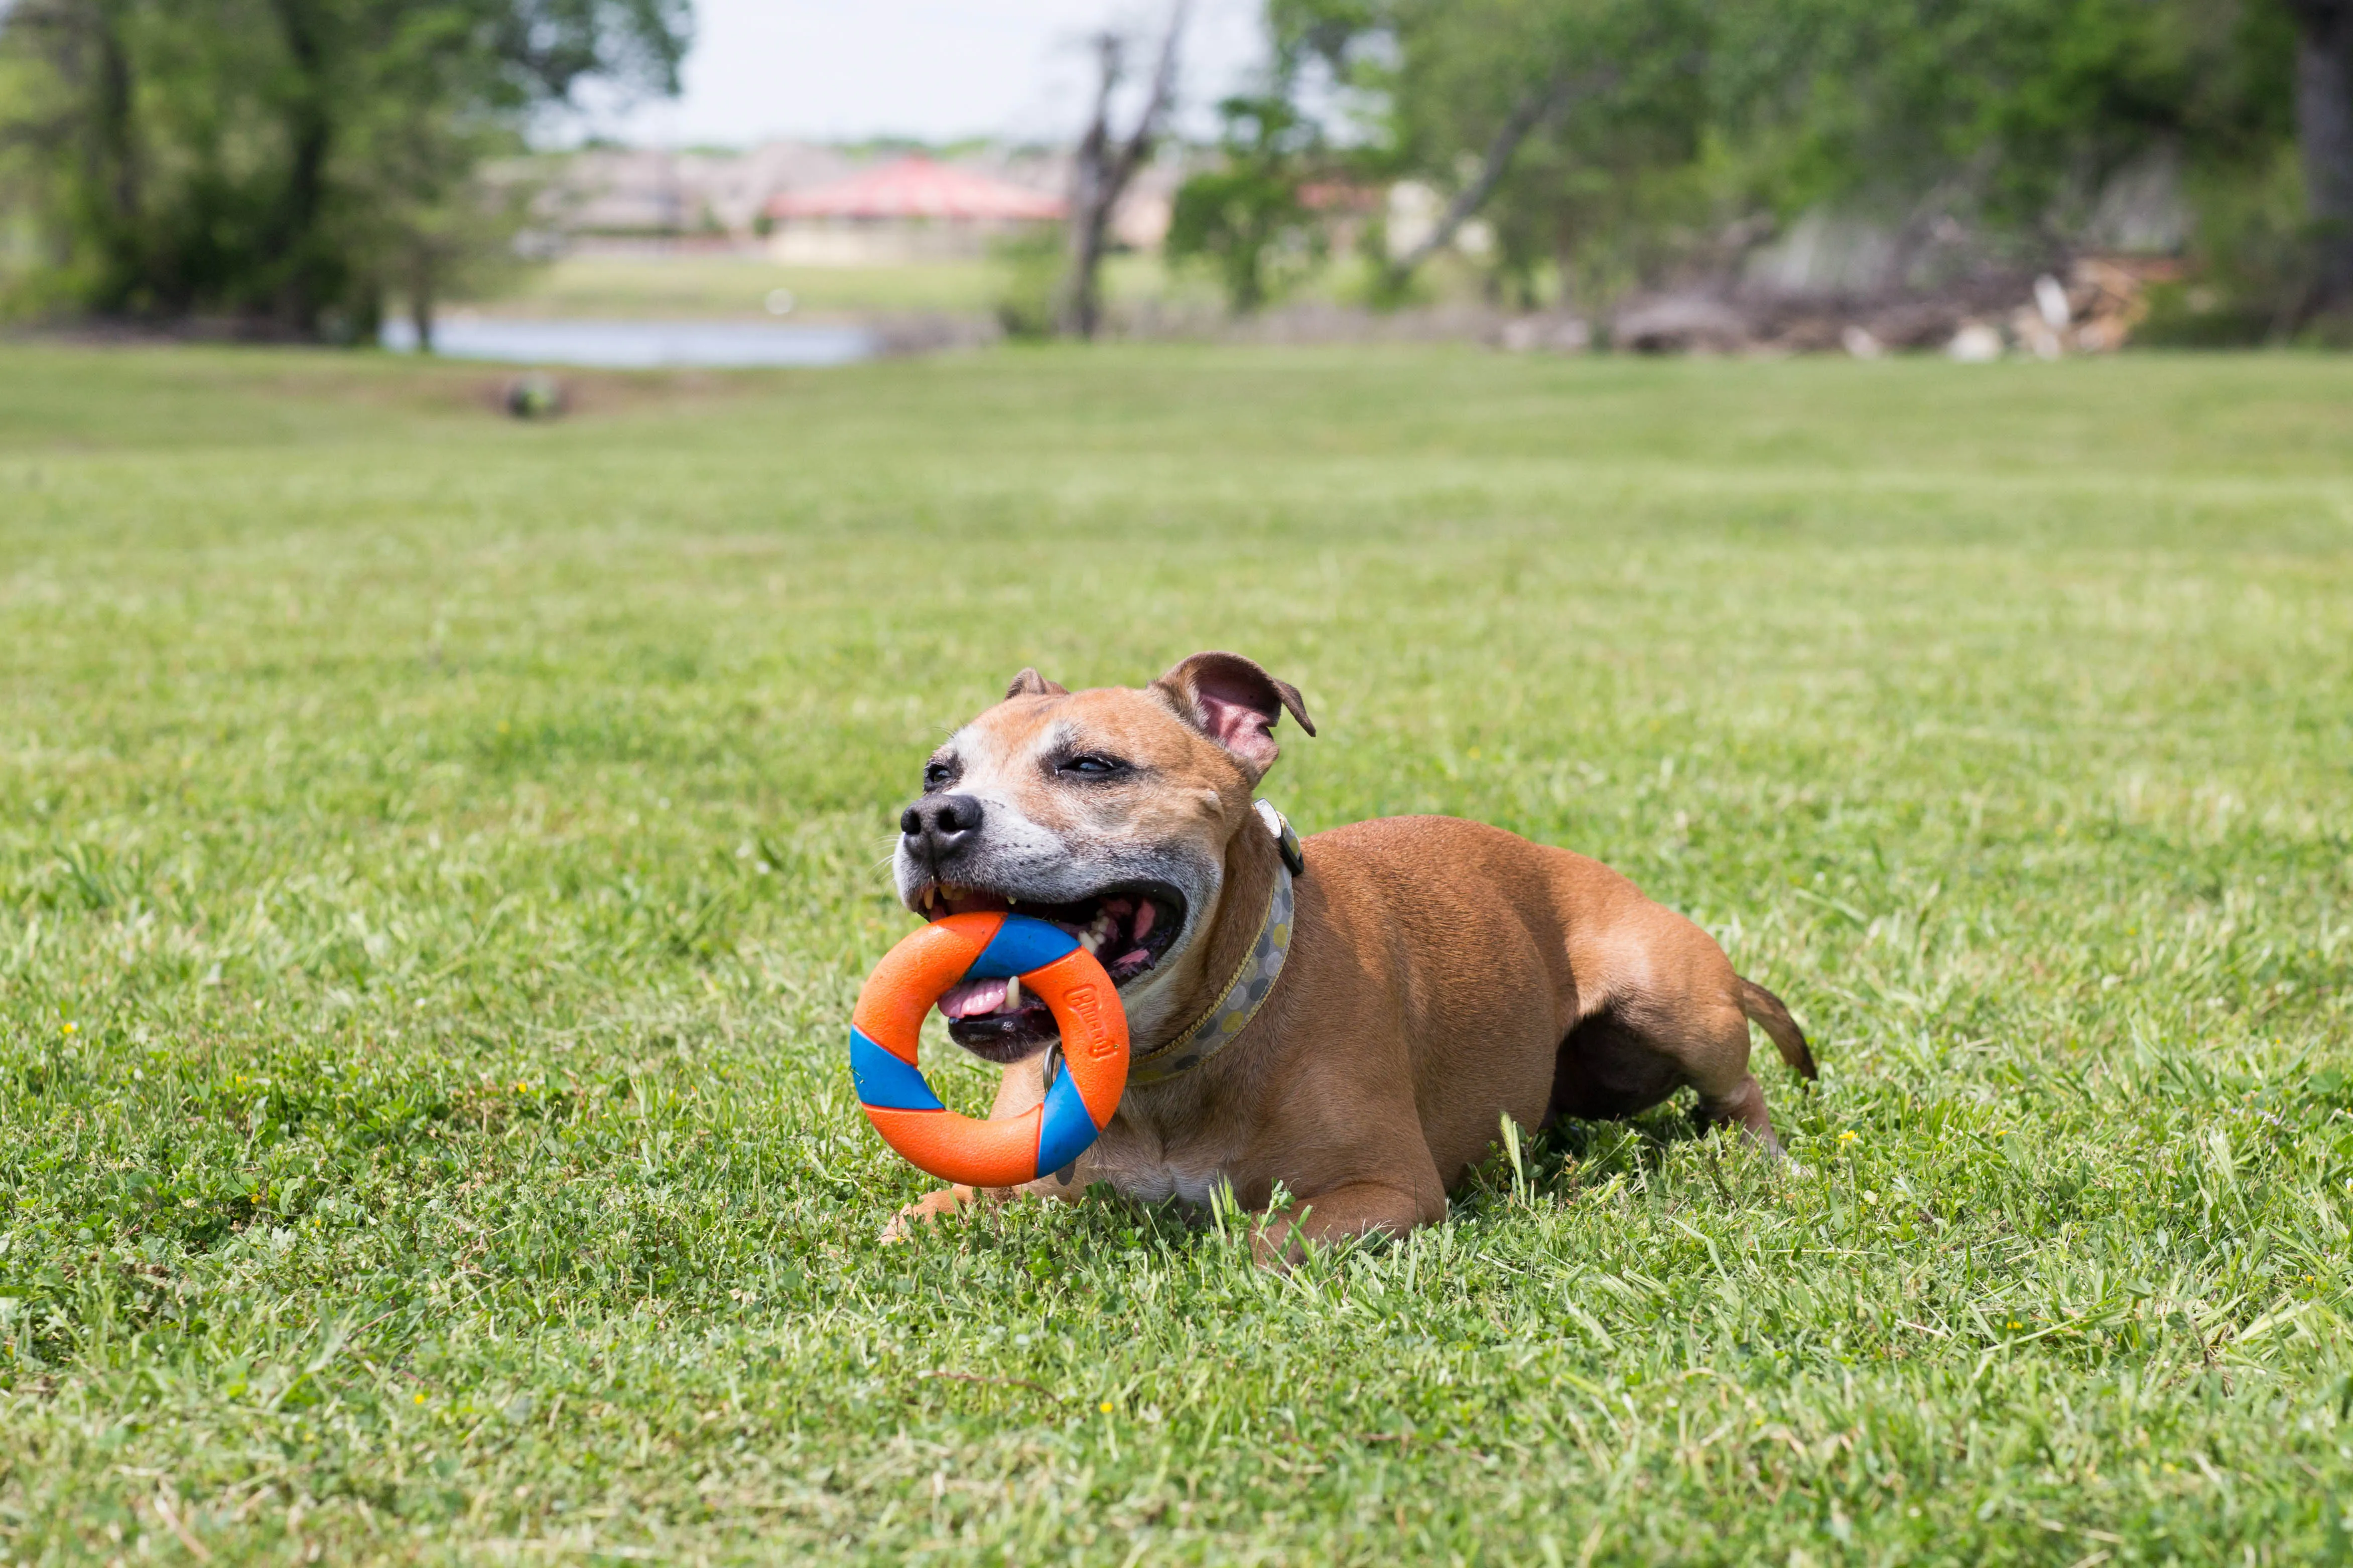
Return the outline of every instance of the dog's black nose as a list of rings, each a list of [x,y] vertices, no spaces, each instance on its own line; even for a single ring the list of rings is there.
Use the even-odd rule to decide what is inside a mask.
[[[980,829],[985,816],[982,802],[967,795],[947,795],[921,800],[902,813],[901,827],[907,850],[915,858],[934,865],[965,844]]]

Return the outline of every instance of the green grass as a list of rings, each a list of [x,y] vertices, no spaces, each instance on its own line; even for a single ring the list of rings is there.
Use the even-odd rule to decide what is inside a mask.
[[[784,267],[759,258],[693,256],[644,259],[591,255],[563,259],[525,273],[514,291],[473,307],[488,313],[508,316],[649,319],[735,317],[768,319],[765,300],[779,287],[796,295],[796,315],[920,312],[987,313],[1007,288],[1006,268],[982,260],[854,268]],[[1202,279],[1171,279],[1156,256],[1121,256],[1106,266],[1105,289],[1114,302],[1167,296],[1173,290],[1214,299]]]
[[[0,351],[0,1562],[670,1561],[2283,1563],[2348,1554],[2353,1398],[2347,1299],[2353,1117],[2353,363],[2274,356],[2015,364],[1535,361],[1472,353],[1007,352],[804,374],[586,379],[583,416],[530,427],[485,411],[486,374],[355,356]],[[1138,681],[1201,647],[1244,649],[1304,689],[1324,738],[1293,738],[1267,790],[1306,830],[1383,812],[1454,811],[1600,856],[1706,924],[1808,1024],[1826,1073],[1813,1096],[1762,1069],[1799,1171],[1778,1175],[1672,1115],[1560,1130],[1517,1172],[1499,1159],[1446,1226],[1277,1277],[1250,1268],[1241,1238],[1108,1202],[1024,1208],[892,1249],[876,1234],[927,1183],[886,1152],[848,1093],[842,1024],[861,974],[908,926],[881,864],[925,750],[1027,662],[1069,682]],[[991,1075],[939,1052],[934,1081],[970,1107]]]

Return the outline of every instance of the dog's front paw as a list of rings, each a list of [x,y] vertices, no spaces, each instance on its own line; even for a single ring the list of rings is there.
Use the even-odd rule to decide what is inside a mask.
[[[973,1188],[955,1186],[939,1190],[902,1209],[884,1229],[881,1238],[884,1244],[896,1244],[912,1238],[915,1226],[955,1213],[976,1195]]]

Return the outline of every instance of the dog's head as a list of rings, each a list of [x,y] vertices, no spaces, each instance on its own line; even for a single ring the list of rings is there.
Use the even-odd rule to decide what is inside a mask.
[[[1279,754],[1272,731],[1286,709],[1310,736],[1315,732],[1297,689],[1237,654],[1207,651],[1185,659],[1147,688],[1070,691],[1025,668],[1002,701],[963,726],[925,763],[922,796],[902,814],[895,862],[896,889],[908,908],[925,918],[1008,908],[1063,926],[1094,952],[1119,987],[1133,1037],[1149,1039],[1176,1002],[1175,979],[1215,921],[1230,840],[1241,830],[1258,831],[1251,792]],[[1044,1048],[1058,1037],[1051,1012],[1034,997],[1009,998],[1005,982],[965,982],[941,999],[953,1039],[987,1060],[1010,1063]]]

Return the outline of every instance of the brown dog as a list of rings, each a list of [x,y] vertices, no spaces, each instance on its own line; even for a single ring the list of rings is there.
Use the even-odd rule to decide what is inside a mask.
[[[1068,691],[1024,669],[1004,700],[959,730],[926,763],[923,796],[902,815],[895,881],[909,909],[930,915],[1013,907],[1078,931],[1119,984],[1135,1063],[1117,1115],[1073,1164],[1015,1192],[1073,1196],[1101,1180],[1130,1197],[1204,1204],[1221,1182],[1248,1209],[1266,1211],[1279,1184],[1298,1201],[1261,1253],[1442,1220],[1448,1194],[1491,1148],[1504,1114],[1523,1126],[1638,1113],[1690,1084],[1705,1121],[1739,1124],[1765,1151],[1778,1152],[1760,1087],[1748,1069],[1752,1018],[1799,1074],[1816,1072],[1804,1037],[1777,997],[1737,975],[1711,937],[1595,860],[1468,821],[1427,816],[1362,822],[1297,841],[1271,830],[1251,795],[1278,754],[1272,732],[1283,710],[1315,733],[1298,691],[1242,657],[1211,651],[1185,659],[1148,688]],[[1018,1116],[1044,1100],[1056,1024],[1045,1005],[999,981],[960,984],[941,1000],[958,1044],[1007,1069],[992,1116]],[[951,1211],[980,1194],[952,1187],[911,1206],[892,1226]]]

